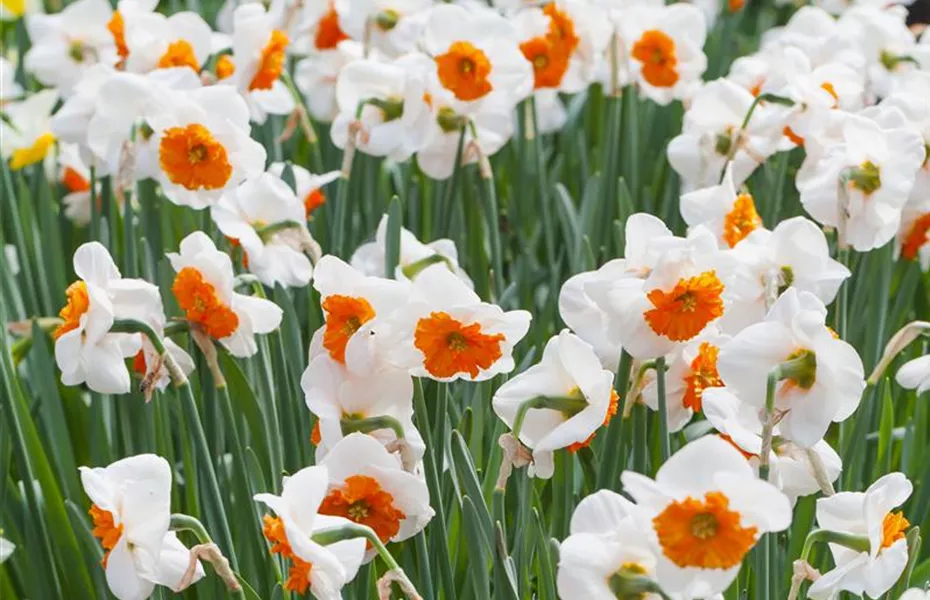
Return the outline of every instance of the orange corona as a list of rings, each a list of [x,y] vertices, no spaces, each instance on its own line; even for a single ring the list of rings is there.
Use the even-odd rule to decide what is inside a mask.
[[[118,10],[113,12],[113,15],[107,24],[107,28],[112,35],[116,48],[119,57],[123,60],[127,58],[129,51],[125,38],[125,23],[121,14]]]
[[[676,68],[678,63],[675,44],[674,40],[662,31],[656,30],[647,30],[633,46],[631,54],[634,58],[642,63],[642,70],[643,78],[650,84],[656,87],[672,87],[677,83],[679,76]]]
[[[89,297],[86,285],[84,281],[75,281],[66,289],[67,302],[66,306],[62,308],[58,315],[65,321],[57,327],[53,335],[56,340],[66,333],[79,327],[81,316],[85,314],[90,308]]]
[[[116,525],[114,517],[110,511],[104,510],[95,505],[91,505],[89,512],[92,518],[94,527],[91,532],[93,536],[99,539],[105,551],[101,564],[106,567],[110,552],[117,544],[122,534],[123,528],[122,524]]]
[[[191,190],[212,190],[224,187],[232,175],[232,167],[229,162],[227,152],[221,143],[216,140],[207,128],[199,124],[190,124],[183,127],[172,127],[165,131],[159,146],[159,159],[161,168],[171,182]]]
[[[230,336],[238,329],[239,321],[238,315],[221,301],[217,296],[213,285],[204,280],[200,271],[192,267],[184,267],[178,272],[172,287],[173,292],[188,321],[200,325],[213,339],[220,339]]]
[[[258,69],[249,86],[249,90],[269,90],[281,74],[284,66],[286,49],[289,43],[289,38],[284,32],[274,29],[270,39],[262,51],[261,60]]]
[[[754,204],[753,197],[749,194],[740,194],[736,199],[730,212],[725,216],[724,223],[723,239],[732,248],[751,233],[762,225],[762,220],[758,213]]]
[[[723,315],[724,305],[722,298],[724,287],[714,271],[708,271],[690,278],[680,280],[669,293],[658,289],[650,291],[647,297],[654,307],[644,313],[644,317],[654,332],[673,341],[686,341],[700,333],[708,323]]]
[[[62,185],[67,189],[69,193],[90,191],[90,182],[74,169],[71,167],[65,167],[61,179]]]
[[[157,64],[157,68],[188,67],[199,73],[200,69],[200,65],[197,59],[191,44],[185,40],[179,40],[170,43],[166,51],[159,60]]]
[[[910,526],[909,521],[905,518],[901,512],[890,512],[883,518],[882,531],[883,531],[882,538],[881,548],[884,549],[889,547],[899,540],[905,538],[905,533]]]
[[[492,86],[488,78],[491,72],[491,64],[483,51],[466,41],[456,41],[450,45],[446,53],[435,57],[440,81],[444,87],[450,90],[459,100],[470,101],[479,99],[491,92]]]
[[[719,348],[707,342],[702,342],[697,356],[690,364],[690,374],[685,376],[686,390],[682,402],[683,406],[699,413],[702,409],[702,396],[705,389],[712,387],[722,387],[723,383],[719,376],[717,369],[717,360],[719,352]]]
[[[312,569],[312,563],[303,560],[295,555],[288,541],[283,523],[280,518],[265,515],[263,533],[272,545],[269,551],[273,554],[279,554],[283,557],[291,560],[292,564],[289,570],[288,577],[283,587],[287,590],[304,595],[310,586],[310,576]]]
[[[324,499],[319,510],[320,514],[343,517],[360,524],[370,527],[385,544],[399,532],[400,523],[407,515],[394,507],[392,495],[382,489],[378,481],[371,477],[363,475],[354,475],[347,478],[344,485],[331,491]]]
[[[917,257],[921,247],[930,242],[930,213],[926,213],[913,222],[901,246],[901,256],[908,260],[913,260]]]
[[[349,37],[341,28],[339,24],[339,18],[335,8],[331,6],[327,12],[322,16],[318,23],[317,30],[314,39],[314,45],[319,50],[328,50],[336,48],[340,42],[349,38]]]
[[[740,514],[729,509],[728,497],[719,492],[708,492],[701,501],[690,496],[680,501],[673,501],[653,519],[653,526],[664,555],[678,566],[684,568],[691,567],[707,569],[727,569],[738,566],[755,543],[757,527],[742,527]]]
[[[365,298],[339,295],[329,295],[322,303],[322,307],[326,314],[326,321],[323,339],[323,345],[334,360],[344,364],[346,347],[351,336],[364,324],[376,316],[373,308]]]
[[[453,318],[445,312],[433,312],[428,317],[420,319],[417,324],[414,336],[414,344],[424,355],[424,367],[433,376],[443,378],[452,377],[460,373],[467,373],[473,378],[477,376],[480,370],[489,369],[502,355],[500,345],[505,339],[504,335],[499,333],[490,335],[483,333],[479,324],[475,323],[467,325]]]

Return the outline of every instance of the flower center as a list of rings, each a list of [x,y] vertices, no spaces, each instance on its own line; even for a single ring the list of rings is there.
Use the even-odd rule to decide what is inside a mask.
[[[880,167],[869,161],[865,161],[860,165],[852,169],[849,178],[851,185],[866,195],[869,195],[877,190],[881,185]]]
[[[116,525],[113,514],[109,511],[101,509],[95,505],[91,505],[89,512],[92,518],[94,527],[91,532],[93,536],[99,539],[105,551],[104,557],[101,562],[102,566],[106,567],[110,551],[116,546],[122,534],[123,528],[122,524]]]
[[[371,527],[382,541],[386,543],[396,535],[400,527],[400,521],[406,518],[406,514],[394,507],[392,495],[382,489],[379,482],[374,478],[363,475],[354,475],[346,478],[344,486],[332,490],[324,499],[319,510],[320,514],[344,517],[352,521]]]
[[[236,68],[234,62],[228,54],[222,54],[217,60],[215,68],[216,76],[218,80],[223,80],[232,76],[235,72]]]
[[[930,239],[930,213],[926,213],[919,217],[911,226],[902,244],[901,251],[901,255],[908,260],[914,260],[917,256],[921,247],[923,247]]]
[[[61,179],[62,184],[70,193],[90,191],[90,184],[88,180],[84,178],[81,174],[71,167],[65,167]]]
[[[882,527],[883,531],[881,548],[884,549],[889,547],[899,540],[905,538],[905,532],[910,526],[909,521],[905,518],[901,512],[890,512],[884,517]]]
[[[118,10],[113,12],[111,19],[107,22],[107,27],[113,38],[119,57],[124,60],[128,57],[129,51],[125,38],[125,23],[122,15]]]
[[[437,65],[439,79],[443,86],[453,92],[458,99],[466,101],[478,100],[492,91],[492,85],[488,79],[491,72],[491,64],[483,51],[466,41],[456,41],[449,46],[447,52],[434,58]]]
[[[261,61],[258,69],[249,86],[249,90],[265,90],[270,89],[281,73],[284,67],[286,49],[289,43],[289,38],[284,32],[274,29],[270,39],[262,51]]]
[[[72,283],[66,290],[67,302],[66,306],[61,309],[59,316],[65,321],[57,327],[53,335],[56,340],[66,333],[80,327],[80,318],[89,310],[90,304],[85,281],[78,280]]]
[[[363,324],[374,318],[376,314],[373,308],[365,298],[340,295],[330,295],[323,300],[322,307],[326,314],[325,328],[323,338],[323,345],[333,359],[341,363],[345,364],[345,349],[350,338]]]
[[[752,195],[748,194],[740,194],[735,201],[731,210],[725,217],[723,238],[731,248],[746,237],[753,231],[762,225],[762,220],[756,210]]]
[[[710,569],[727,569],[737,566],[755,543],[757,527],[742,527],[740,514],[729,509],[728,497],[720,492],[707,492],[703,501],[688,497],[681,501],[673,501],[653,519],[653,527],[656,532],[664,555],[681,568],[692,567]]]
[[[810,350],[801,348],[797,350],[788,356],[785,362],[791,362],[793,366],[786,374],[786,385],[789,387],[796,387],[806,390],[810,389],[816,381],[816,356],[814,352]]]
[[[658,289],[650,291],[647,297],[654,307],[644,313],[644,317],[654,332],[674,341],[684,341],[692,338],[701,332],[708,323],[724,314],[724,304],[721,296],[725,288],[714,271],[712,270],[687,279],[681,279],[669,293]]]
[[[0,4],[10,12],[12,16],[17,18],[23,15],[26,10],[26,0],[0,0]]]
[[[568,68],[568,56],[563,54],[553,42],[552,38],[548,35],[534,38],[520,44],[520,49],[525,58],[532,64],[534,72],[534,88],[554,88],[559,86]]]
[[[690,364],[690,373],[684,377],[686,389],[682,402],[684,406],[698,412],[702,411],[702,396],[705,389],[713,387],[722,387],[723,383],[719,376],[717,368],[717,362],[719,351],[718,347],[707,342],[702,342],[699,348],[698,354]]]
[[[453,318],[445,312],[434,312],[418,321],[414,337],[415,346],[424,354],[424,368],[435,377],[444,378],[452,377],[459,373],[467,373],[474,379],[481,370],[487,369],[502,356],[500,345],[505,339],[504,335],[499,333],[490,335],[482,333],[480,324],[474,323],[467,325]]]
[[[280,518],[264,515],[263,535],[272,543],[269,553],[278,554],[292,561],[287,580],[284,585],[285,589],[303,595],[310,586],[310,576],[312,568],[312,563],[304,561],[295,555],[288,541],[283,523]]]
[[[315,47],[319,50],[325,50],[334,49],[340,42],[350,37],[340,28],[338,14],[332,5],[329,10],[323,15],[318,23],[317,29],[314,40]]]
[[[191,44],[185,40],[178,40],[169,44],[166,51],[159,60],[156,68],[189,67],[199,74],[200,66]]]
[[[55,136],[51,132],[46,132],[37,137],[30,147],[23,148],[19,148],[13,151],[10,160],[10,169],[14,170],[18,170],[43,160],[53,146],[56,140]]]
[[[642,63],[642,73],[645,80],[650,84],[656,87],[672,87],[678,82],[679,75],[676,69],[677,63],[676,49],[674,40],[665,33],[659,30],[647,30],[634,45],[631,53],[634,58]]]
[[[159,149],[160,166],[171,182],[191,190],[207,189],[209,190],[223,188],[232,175],[232,167],[229,161],[225,147],[213,137],[212,133],[201,124],[191,124],[184,127],[173,127],[165,130]]]
[[[221,339],[232,335],[237,329],[239,325],[239,316],[218,298],[214,286],[203,279],[201,272],[194,267],[184,267],[178,273],[173,283],[172,290],[188,321],[201,325],[210,336],[215,339]]]

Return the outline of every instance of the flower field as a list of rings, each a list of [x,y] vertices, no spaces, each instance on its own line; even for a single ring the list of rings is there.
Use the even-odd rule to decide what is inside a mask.
[[[457,0],[0,0],[0,322],[0,599],[188,599],[631,600],[930,600],[930,476],[930,30],[912,21],[923,7],[884,0],[693,0]]]

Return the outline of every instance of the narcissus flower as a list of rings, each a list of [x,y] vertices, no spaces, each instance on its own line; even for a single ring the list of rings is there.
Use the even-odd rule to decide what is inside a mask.
[[[166,197],[174,203],[200,209],[215,203],[224,192],[233,189],[248,176],[263,171],[266,155],[264,147],[250,137],[249,114],[246,102],[232,87],[219,85],[175,94],[160,110],[149,117],[148,124],[154,132],[153,141],[158,146],[160,171],[158,178]]]
[[[291,27],[293,43],[292,51],[298,54],[323,55],[334,50],[343,42],[352,39],[343,29],[339,13],[337,12],[335,0],[320,0],[303,3]]]
[[[807,144],[808,154],[798,174],[796,182],[804,209],[821,224],[838,228],[843,240],[857,250],[866,251],[882,246],[893,238],[900,225],[901,211],[914,185],[917,172],[925,158],[924,142],[918,130],[912,126],[898,109],[890,107],[874,107],[858,115],[847,114],[823,135]]]
[[[492,403],[495,413],[513,429],[521,411],[521,405],[538,397],[553,398],[552,406],[528,409],[518,433],[520,442],[533,451],[532,475],[543,478],[551,478],[554,468],[553,451],[565,448],[574,453],[590,444],[601,425],[607,425],[619,409],[619,396],[613,388],[613,374],[602,367],[591,347],[566,329],[558,335],[550,339],[545,348],[541,361],[503,384],[496,392]]]
[[[22,100],[8,103],[3,106],[5,117],[0,123],[0,153],[9,163],[10,169],[17,170],[42,161],[46,158],[54,147],[56,139],[51,130],[50,119],[52,111],[58,100],[58,94],[53,90],[42,90]]]
[[[172,476],[170,466],[164,458],[150,454],[142,454],[117,461],[104,468],[80,467],[82,484],[92,503],[89,513],[93,521],[92,535],[99,539],[105,552],[102,564],[106,572],[106,580],[111,593],[121,600],[141,600],[149,597],[158,584],[175,591],[188,568],[190,561],[190,552],[178,539],[175,533],[168,530],[169,525]],[[197,563],[194,582],[204,576],[203,568]]]
[[[464,283],[444,265],[433,265],[422,272],[413,282],[410,301],[392,315],[390,327],[383,346],[385,358],[417,376],[423,376],[442,381],[465,379],[472,381],[484,381],[498,374],[511,372],[515,366],[512,354],[513,348],[528,332],[531,314],[525,310],[504,311],[496,305],[485,303]]]
[[[328,492],[329,474],[325,466],[306,467],[284,479],[281,496],[265,493],[255,494],[254,499],[265,504],[275,512],[276,516],[265,515],[263,533],[271,544],[270,552],[290,561],[288,576],[283,587],[287,590],[303,595],[309,591],[319,600],[342,600],[341,588],[354,578],[363,559],[366,545],[364,538],[354,538],[323,546],[313,541],[312,536],[317,532],[338,527],[347,523],[346,519],[318,514],[321,503]]]
[[[416,42],[425,21],[426,13],[435,3],[430,0],[336,0],[334,5],[339,18],[339,24],[348,36],[357,40],[367,39],[371,47],[391,57],[400,56],[415,49]]]
[[[657,579],[667,593],[680,594],[686,597],[707,597],[724,591],[735,578],[744,558],[764,533],[785,530],[791,523],[790,501],[775,486],[758,478],[742,454],[729,443],[716,436],[705,436],[686,445],[660,467],[654,481],[638,473],[627,471],[622,474],[623,490],[636,501],[637,507],[651,523],[649,534],[658,558],[656,569]]]
[[[260,124],[265,122],[268,114],[284,115],[290,113],[295,107],[293,96],[279,77],[286,66],[286,53],[290,40],[286,31],[275,28],[278,17],[256,2],[238,7],[234,14],[234,29],[232,37],[233,52],[230,65],[233,71],[230,77],[220,79],[234,85],[248,102],[252,120]]]
[[[910,524],[900,511],[893,510],[906,501],[911,494],[913,487],[903,473],[890,473],[877,480],[864,492],[844,492],[817,500],[816,518],[820,528],[861,537],[867,542],[867,550],[859,551],[836,544],[829,545],[836,566],[813,583],[807,592],[810,597],[819,600],[832,597],[840,591],[877,598],[889,590],[898,580],[908,563],[908,548],[905,536]]]
[[[738,262],[736,273],[729,281],[735,309],[723,319],[723,328],[732,333],[763,319],[769,307],[779,295],[789,288],[812,293],[826,305],[832,303],[840,286],[850,275],[849,269],[831,257],[828,243],[822,229],[807,218],[799,216],[780,221],[774,230],[756,229],[733,249],[732,255]]]
[[[915,37],[906,24],[907,10],[902,6],[887,7],[878,2],[873,5],[863,5],[855,6],[844,14],[838,21],[839,29],[855,46],[866,59],[867,77],[872,93],[877,96],[884,97],[894,92],[901,79],[907,77],[908,73],[920,69],[920,60],[914,60],[918,52]]]
[[[782,438],[776,424],[772,451],[769,457],[770,473],[769,479],[788,497],[793,506],[798,497],[814,494],[822,490],[818,477],[823,475],[831,483],[837,479],[842,469],[842,462],[839,456],[826,441],[821,440],[809,449],[804,449]],[[724,439],[734,445],[746,458],[754,469],[758,471],[762,444],[762,422],[757,408],[741,401],[728,389],[723,386],[706,390],[704,397],[704,415]],[[822,474],[818,472],[811,460],[817,460],[823,467]]]
[[[594,294],[594,300],[612,319],[616,319],[622,345],[634,358],[647,359],[662,356],[672,351],[677,345],[694,339],[710,324],[724,315],[726,303],[724,278],[725,256],[719,251],[716,239],[705,227],[696,227],[690,233],[686,243],[664,252],[646,279],[630,278],[621,279],[608,286],[589,286],[589,294]]]
[[[693,414],[702,412],[702,401],[704,392],[709,389],[724,386],[716,366],[721,347],[729,341],[730,336],[721,334],[713,324],[702,334],[674,351],[667,363],[668,369],[665,374],[666,396],[668,426],[670,431],[677,431],[683,428],[690,420]],[[652,378],[643,390],[643,399],[652,410],[658,410],[658,389],[656,379]]]
[[[199,14],[193,12],[185,11],[168,16],[155,12],[145,13],[137,15],[126,24],[125,37],[128,54],[125,60],[125,67],[128,72],[145,73],[155,69],[186,67],[197,73],[201,71],[211,53],[212,30]]]
[[[58,158],[59,174],[58,179],[64,190],[64,194],[61,199],[65,215],[78,226],[84,226],[89,223],[91,216],[91,194],[90,171],[81,159],[78,147],[73,144],[61,144]],[[100,186],[98,182],[97,187],[97,194],[100,194]]]
[[[688,99],[700,88],[701,77],[707,65],[707,59],[703,51],[706,31],[703,14],[695,7],[689,4],[675,4],[661,7],[641,6],[627,13],[627,18],[620,23],[620,34],[627,44],[626,50],[631,72],[645,96],[660,104],[668,104],[674,99]]]
[[[687,191],[717,185],[729,157],[733,162],[733,185],[740,186],[766,158],[774,152],[782,133],[780,126],[773,125],[769,107],[763,105],[756,108],[743,134],[739,135],[741,125],[755,98],[749,91],[726,79],[717,79],[705,85],[695,96],[685,115],[681,134],[672,139],[667,150],[669,163],[683,179],[683,189]]]
[[[416,53],[406,55],[390,63],[368,59],[351,62],[340,72],[336,90],[339,113],[332,125],[331,134],[334,144],[344,149],[350,135],[354,136],[354,142],[360,151],[373,156],[387,156],[398,163],[408,159],[422,144],[431,116],[431,108],[425,99],[429,97],[426,90],[428,73],[433,63],[426,55]]]
[[[533,86],[532,68],[519,49],[517,33],[512,24],[494,11],[478,8],[470,11],[460,6],[442,4],[433,7],[428,15],[421,39],[422,48],[435,61],[435,75],[441,87],[451,94],[452,107],[457,112],[475,112],[481,103],[488,102],[513,106],[529,94]]]
[[[168,258],[177,274],[172,285],[172,291],[191,326],[201,327],[205,334],[218,341],[234,356],[245,357],[253,355],[258,349],[254,335],[268,333],[280,326],[283,311],[271,301],[234,292],[234,274],[229,256],[218,250],[211,239],[204,232],[196,231],[183,239],[180,244],[180,253],[167,253]]]
[[[578,503],[572,516],[569,535],[560,546],[557,584],[560,597],[564,599],[587,598],[594,600],[615,600],[622,591],[632,592],[635,588],[624,590],[624,586],[633,583],[633,578],[655,579],[656,555],[647,533],[640,526],[635,516],[637,509],[629,500],[611,490],[599,490]],[[652,599],[660,597],[643,593],[642,598]]]
[[[472,287],[472,281],[458,263],[458,254],[454,241],[447,239],[436,240],[427,244],[420,242],[412,232],[402,227],[400,233],[400,254],[398,264],[393,276],[399,280],[413,280],[427,267],[433,264],[443,264],[457,275],[467,286]],[[385,271],[385,252],[388,218],[385,214],[379,223],[374,241],[363,244],[353,253],[350,261],[353,268],[367,275],[387,278]]]
[[[703,225],[716,235],[722,247],[733,247],[757,229],[763,226],[762,219],[756,209],[753,196],[747,192],[737,192],[734,184],[732,162],[726,168],[723,181],[718,185],[693,191],[681,196],[680,209],[685,222],[691,227]]]
[[[60,12],[53,14],[31,14],[24,21],[32,44],[24,56],[24,68],[44,85],[56,88],[62,95],[68,95],[81,76],[84,70],[97,63],[113,64],[117,56],[113,38],[106,26],[112,15],[112,8],[107,0],[79,0],[64,7]]]
[[[383,543],[404,541],[421,531],[435,514],[429,503],[429,493],[425,481],[403,469],[397,457],[391,455],[377,439],[361,433],[352,433],[336,444],[321,462],[329,471],[329,488],[319,507],[320,514],[341,517],[372,528]]]
[[[406,448],[399,448],[403,457],[405,451],[409,461],[415,462],[422,458],[425,448],[421,436],[413,424],[413,381],[408,373],[385,364],[365,375],[358,375],[333,359],[325,351],[312,357],[300,381],[308,408],[318,419],[317,432],[320,440],[315,441],[317,460],[321,460],[327,452],[349,433],[343,425],[345,420],[349,427],[362,425],[361,420],[389,417],[402,427]],[[398,438],[397,433],[382,422],[381,428],[365,431],[386,446],[393,444]]]
[[[797,367],[777,385],[774,402],[776,414],[780,417],[779,428],[785,438],[803,447],[811,447],[822,439],[831,422],[844,421],[858,407],[865,384],[862,362],[854,347],[839,339],[825,326],[826,310],[821,301],[811,293],[789,288],[779,297],[763,321],[746,327],[721,349],[718,361],[718,370],[723,381],[745,402],[760,409],[765,406],[765,391],[768,375],[777,365],[793,360]]]
[[[154,12],[159,0],[119,0],[107,26],[113,38],[118,58],[117,67],[124,67],[129,51],[126,39],[127,23],[130,29],[136,18]]]
[[[313,336],[312,347],[322,346],[334,360],[360,373],[366,373],[375,366],[377,356],[375,346],[390,315],[401,308],[409,292],[406,285],[392,280],[367,276],[357,271],[335,256],[326,255],[316,264],[314,287],[320,294],[325,323]]]
[[[244,252],[243,262],[264,284],[273,287],[278,284],[288,287],[303,287],[310,282],[314,269],[304,249],[305,244],[312,239],[306,229],[304,203],[284,181],[270,173],[261,172],[248,178],[238,187],[224,194],[218,203],[211,208],[211,215],[219,230]]]
[[[61,380],[64,385],[78,385],[85,382],[91,390],[107,394],[122,394],[130,391],[130,379],[123,359],[136,355],[141,348],[141,335],[109,333],[116,319],[126,316],[127,308],[135,303],[134,310],[142,313],[157,310],[160,300],[156,288],[152,287],[147,294],[134,294],[133,280],[122,281],[120,273],[106,249],[99,242],[88,242],[79,247],[73,256],[73,266],[78,279],[67,288],[67,304],[59,313],[64,322],[54,332],[56,362],[62,373]]]
[[[918,395],[930,390],[930,355],[926,355],[909,361],[900,367],[896,373],[896,381],[903,387],[916,390]]]
[[[363,57],[363,44],[346,39],[330,50],[302,59],[295,65],[294,82],[303,95],[306,102],[308,111],[313,118],[322,122],[330,122],[335,118],[339,111],[336,101],[336,86],[339,74],[346,65]],[[313,5],[317,3],[306,3],[305,6]],[[297,46],[296,40],[291,46]]]
[[[7,101],[14,100],[22,96],[23,92],[23,88],[15,79],[15,65],[4,57],[0,57],[0,103],[6,103]]]

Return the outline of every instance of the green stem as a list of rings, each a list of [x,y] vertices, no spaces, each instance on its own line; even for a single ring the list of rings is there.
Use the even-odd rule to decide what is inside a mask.
[[[752,103],[745,116],[736,135],[731,139],[724,165],[721,171],[718,183],[722,183],[727,167],[735,155],[742,141],[742,138],[754,112],[758,105],[762,102],[770,102],[786,106],[793,106],[795,102],[788,98],[769,93],[764,93],[757,96]]]
[[[662,465],[666,462],[671,454],[668,424],[668,414],[666,392],[666,388],[665,371],[667,370],[664,357],[655,358],[655,367],[657,378],[658,412],[659,424],[660,446]]]
[[[394,432],[398,439],[404,439],[405,435],[403,426],[398,420],[391,416],[384,415],[380,416],[365,418],[358,418],[344,417],[340,422],[343,434],[344,436],[354,432],[369,433],[382,429],[390,429]]]
[[[815,529],[808,534],[805,540],[801,555],[801,560],[808,561],[810,553],[814,544],[818,542],[835,544],[843,546],[857,552],[870,552],[870,540],[866,537],[829,530],[821,529]]]
[[[764,418],[762,434],[762,443],[759,470],[759,477],[764,480],[769,480],[770,470],[769,461],[771,452],[774,424],[774,406],[776,387],[781,378],[781,371],[778,365],[768,374],[766,386],[766,398]]]
[[[521,429],[527,413],[531,409],[548,409],[558,411],[570,416],[576,414],[588,406],[588,402],[583,398],[548,396],[536,396],[523,401],[518,408],[512,429],[512,434],[515,439],[519,440]]]
[[[292,96],[301,113],[301,124],[304,129],[310,149],[311,167],[314,173],[318,174],[323,173],[324,165],[320,148],[318,137],[311,121],[302,96],[300,92],[297,88],[289,72],[285,68],[282,72],[282,79]]]
[[[263,241],[267,241],[272,236],[282,231],[297,228],[302,228],[306,225],[297,221],[291,220],[287,220],[275,223],[256,229],[256,233]]]

